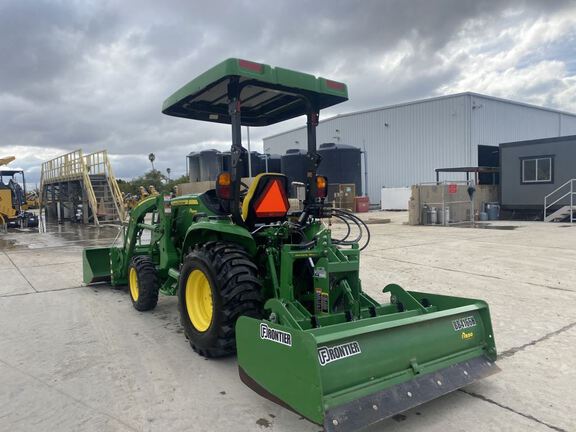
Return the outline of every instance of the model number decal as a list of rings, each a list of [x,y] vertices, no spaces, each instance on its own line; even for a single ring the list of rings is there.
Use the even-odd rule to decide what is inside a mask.
[[[460,318],[452,321],[452,324],[455,331],[458,331],[476,326],[476,321],[474,317],[472,316],[467,316],[469,317]]]
[[[359,354],[361,354],[361,349],[359,343],[355,341],[339,345],[332,347],[318,347],[318,359],[321,366],[324,366],[329,363]]]
[[[288,346],[292,346],[292,336],[290,333],[275,329],[268,326],[267,324],[261,323],[260,326],[260,339],[272,341],[280,344]]]
[[[198,205],[198,201],[195,199],[187,199],[183,200],[176,200],[171,202],[171,205],[174,206],[179,206],[194,205]]]

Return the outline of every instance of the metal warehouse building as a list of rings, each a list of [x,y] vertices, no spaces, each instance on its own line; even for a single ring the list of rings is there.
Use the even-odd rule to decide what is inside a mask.
[[[335,142],[357,146],[366,152],[368,179],[367,191],[372,203],[380,202],[380,191],[382,187],[404,187],[423,182],[435,181],[435,168],[477,166],[487,145],[497,147],[500,143],[576,134],[576,115],[560,111],[473,93],[467,92],[341,115],[321,121],[318,130],[318,143]],[[306,148],[306,128],[303,127],[264,138],[264,148],[271,153],[284,154],[290,148]]]

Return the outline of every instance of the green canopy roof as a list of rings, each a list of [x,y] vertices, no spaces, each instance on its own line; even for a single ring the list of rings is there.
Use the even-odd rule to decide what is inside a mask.
[[[301,96],[315,101],[320,110],[348,100],[346,84],[291,70],[238,59],[230,58],[215,66],[188,83],[165,100],[162,110],[164,114],[180,117],[229,124],[227,89],[231,77],[238,76],[240,83],[246,85],[241,92],[241,109],[242,125],[253,126],[265,126],[306,114],[306,106]]]

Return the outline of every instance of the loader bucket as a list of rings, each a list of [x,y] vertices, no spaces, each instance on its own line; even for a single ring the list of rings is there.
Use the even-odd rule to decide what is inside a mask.
[[[496,352],[488,307],[484,301],[413,292],[407,292],[424,307],[409,309],[399,308],[390,313],[318,328],[304,329],[241,316],[236,325],[239,372],[243,382],[262,395],[323,426],[326,431],[352,431],[362,428],[458,389],[499,370],[495,364]]]
[[[87,284],[104,281],[109,281],[111,277],[111,264],[110,252],[111,248],[90,248],[88,249],[84,249],[83,254],[83,282]]]

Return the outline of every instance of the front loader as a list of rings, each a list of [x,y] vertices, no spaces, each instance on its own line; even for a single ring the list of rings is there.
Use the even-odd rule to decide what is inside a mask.
[[[143,200],[131,211],[128,226],[124,228],[122,246],[84,250],[84,283],[108,281],[113,285],[128,285],[133,306],[139,311],[154,309],[160,292],[177,296],[182,326],[193,349],[204,357],[218,357],[237,353],[240,379],[255,391],[331,431],[353,431],[451,392],[499,370],[495,364],[496,352],[488,305],[480,300],[410,291],[392,283],[382,289],[391,299],[383,305],[365,293],[359,277],[360,253],[370,239],[367,226],[355,215],[326,205],[327,179],[315,173],[321,161],[316,149],[316,131],[320,110],[347,100],[347,86],[341,83],[286,69],[237,59],[227,59],[190,82],[164,101],[163,114],[232,125],[231,170],[218,175],[215,190],[172,198],[159,195]],[[303,211],[290,211],[287,196],[287,177],[278,173],[259,174],[247,187],[240,177],[249,156],[241,143],[241,126],[265,126],[305,115],[307,120],[307,185]],[[339,220],[346,234],[333,234],[329,220]]]

